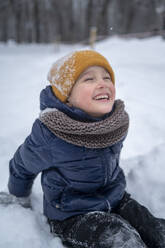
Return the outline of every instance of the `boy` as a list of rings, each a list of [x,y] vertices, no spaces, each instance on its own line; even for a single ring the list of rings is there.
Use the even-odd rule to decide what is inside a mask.
[[[22,197],[28,197],[31,192],[33,182],[37,174],[42,171],[41,181],[44,194],[44,213],[47,218],[53,233],[57,234],[68,247],[123,247],[146,247],[145,244],[150,247],[165,247],[164,229],[165,225],[164,220],[155,218],[143,207],[131,198],[125,191],[126,184],[123,172],[119,165],[119,157],[123,142],[128,132],[129,118],[124,108],[124,103],[120,100],[115,100],[115,82],[114,73],[108,61],[100,54],[94,51],[87,50],[74,52],[58,61],[52,67],[48,76],[51,86],[46,87],[41,93],[41,115],[35,122],[31,134],[19,148],[10,163],[10,176],[8,185],[10,193],[18,198],[20,203]],[[118,215],[128,220],[141,236],[143,241],[139,237],[137,232]]]

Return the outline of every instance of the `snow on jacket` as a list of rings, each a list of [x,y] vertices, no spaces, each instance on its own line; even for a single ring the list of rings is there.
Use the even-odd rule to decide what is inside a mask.
[[[109,211],[115,207],[120,201],[124,194],[126,185],[124,173],[119,165],[119,157],[122,146],[122,141],[112,146],[100,149],[94,149],[77,146],[69,143],[57,137],[37,118],[33,125],[31,133],[26,139],[24,143],[18,148],[13,158],[10,162],[10,174],[8,186],[10,193],[18,197],[22,197],[29,196],[32,188],[33,182],[38,173],[42,172],[41,181],[44,197],[44,214],[50,219],[63,220],[74,215],[86,213],[92,211]],[[40,105],[41,111],[47,108],[56,108],[74,119],[82,121],[97,121],[101,119],[91,117],[81,110],[76,108],[70,107],[58,100],[53,94],[50,86],[48,86],[41,92],[40,101]],[[106,114],[103,118],[106,118]]]

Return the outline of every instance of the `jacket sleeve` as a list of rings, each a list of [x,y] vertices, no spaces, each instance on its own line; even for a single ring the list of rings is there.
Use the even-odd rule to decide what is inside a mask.
[[[25,141],[17,150],[14,156],[10,161],[9,166],[9,179],[8,184],[9,192],[14,195],[18,197],[25,197],[30,195],[33,183],[34,180],[38,173],[42,171],[51,167],[52,160],[50,147],[48,142],[48,138],[50,138],[50,132],[38,119],[34,122],[31,134],[27,137]]]

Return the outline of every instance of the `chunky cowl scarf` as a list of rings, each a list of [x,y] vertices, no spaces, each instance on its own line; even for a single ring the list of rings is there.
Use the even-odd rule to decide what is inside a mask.
[[[48,127],[48,129],[52,132],[58,137],[72,144],[89,148],[104,148],[112,145],[116,143],[122,139],[127,135],[129,123],[129,117],[127,113],[124,108],[124,103],[120,100],[115,100],[115,107],[113,112],[110,116],[103,120],[95,122],[81,122],[73,119],[68,116],[62,112],[56,109],[51,109],[41,112],[39,120]]]

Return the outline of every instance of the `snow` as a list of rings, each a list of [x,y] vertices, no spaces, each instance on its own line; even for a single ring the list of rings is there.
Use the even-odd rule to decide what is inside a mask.
[[[71,78],[72,80],[72,74],[74,73],[74,69],[75,57],[73,52],[70,52],[72,53],[66,55],[63,57],[59,59],[54,63],[53,64],[49,72],[48,73],[48,79],[54,87],[55,86],[61,93],[61,94],[67,96],[67,94],[66,93],[68,88],[72,87],[72,83]],[[70,64],[66,66],[65,65],[65,69],[63,66],[66,62]],[[61,87],[60,83],[63,82],[63,84]],[[66,80],[66,78],[68,75],[68,80]]]
[[[140,202],[149,208],[156,216],[165,218],[165,197],[163,191],[165,187],[165,110],[164,102],[165,92],[165,42],[159,37],[141,40],[133,39],[121,39],[114,37],[98,43],[95,47],[97,51],[102,53],[109,61],[116,74],[116,80],[117,98],[122,98],[125,102],[126,108],[130,115],[130,124],[129,133],[121,155],[121,164],[127,176],[128,182],[128,191]],[[58,50],[52,45],[17,45],[11,42],[7,44],[0,43],[0,101],[1,105],[0,140],[0,166],[1,170],[0,177],[0,191],[7,189],[8,173],[8,163],[17,148],[24,140],[31,130],[32,123],[39,115],[39,94],[42,88],[48,84],[46,77],[51,65],[58,59],[69,53],[78,49],[89,48],[78,45],[60,45]],[[45,218],[42,214],[42,193],[39,176],[36,180],[33,189],[32,199],[33,211],[21,208],[20,206],[14,205],[6,207],[0,206],[1,219],[0,224],[0,247],[3,248],[26,248],[30,247],[41,248],[45,247],[54,248],[63,248],[61,242],[57,237],[53,237],[49,232],[49,228]]]

